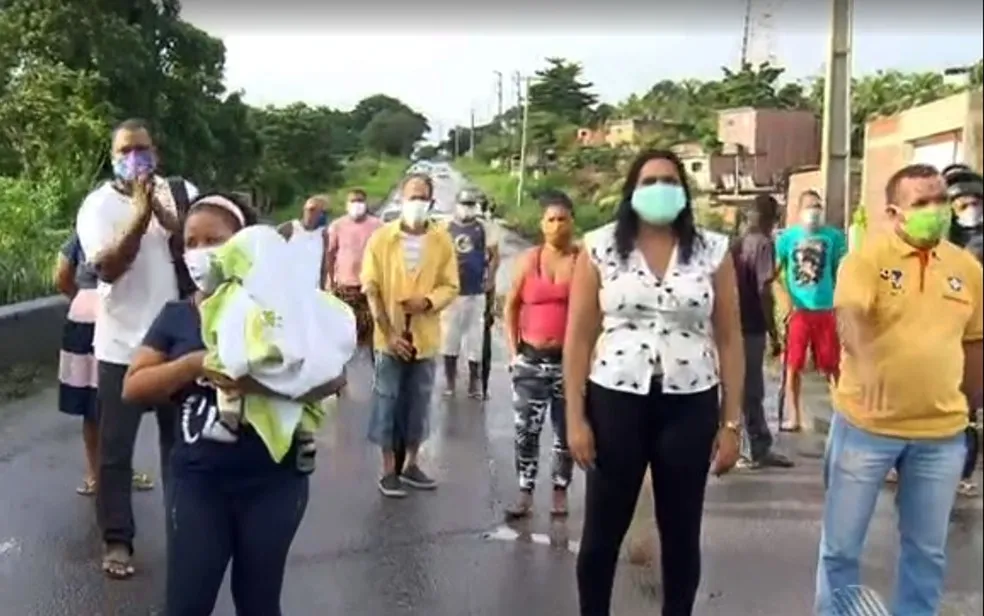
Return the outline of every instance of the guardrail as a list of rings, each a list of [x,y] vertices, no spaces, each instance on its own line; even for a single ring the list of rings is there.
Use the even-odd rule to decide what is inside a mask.
[[[50,363],[57,360],[62,338],[62,324],[66,316],[69,303],[66,298],[57,295],[30,300],[9,305],[0,306],[0,370],[5,370],[17,364],[28,363]]]
[[[0,372],[19,364],[53,363],[57,360],[62,338],[62,326],[68,310],[69,302],[64,296],[56,295],[0,306]],[[377,207],[382,208],[386,205],[399,186],[399,181],[392,189],[386,199]]]

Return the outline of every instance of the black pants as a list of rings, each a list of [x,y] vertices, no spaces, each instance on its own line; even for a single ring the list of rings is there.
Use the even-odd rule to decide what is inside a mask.
[[[99,433],[99,462],[96,500],[97,518],[105,543],[122,543],[132,548],[136,529],[132,506],[133,458],[136,439],[143,414],[150,409],[144,406],[125,403],[122,399],[123,380],[128,366],[99,361],[98,368]],[[166,491],[169,478],[167,474],[168,462],[175,435],[175,412],[170,406],[156,409],[159,437],[162,480]]]
[[[978,432],[979,428],[979,411],[974,409],[974,405],[972,402],[969,419],[970,424],[965,431],[967,443],[967,454],[961,478],[964,480],[970,480],[976,468],[979,451],[979,436]]]
[[[166,616],[211,616],[226,570],[232,560],[231,591],[238,616],[281,616],[280,599],[289,549],[306,510],[309,493],[308,477],[287,466],[258,476],[187,472],[174,476],[167,492],[168,508],[172,515],[168,534]]]
[[[773,443],[773,437],[767,423],[764,407],[765,389],[764,361],[767,344],[766,334],[749,334],[744,334],[745,368],[743,415],[745,430],[749,444],[750,458],[755,461],[759,461],[770,453]]]
[[[718,428],[719,395],[717,388],[695,394],[677,395],[662,394],[658,382],[654,382],[650,394],[643,396],[610,390],[590,383],[587,397],[587,415],[594,434],[597,455],[595,468],[587,473],[586,506],[583,534],[577,561],[577,575],[581,616],[608,616],[615,572],[620,546],[629,527],[647,467],[651,470],[655,511],[660,543],[664,597],[662,616],[690,616],[700,581],[701,569],[700,541],[705,488],[714,439]]]

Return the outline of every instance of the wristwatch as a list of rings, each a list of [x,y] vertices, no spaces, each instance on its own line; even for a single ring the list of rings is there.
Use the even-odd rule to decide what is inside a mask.
[[[742,431],[742,426],[741,422],[737,421],[725,421],[720,424],[720,429],[725,429],[731,431],[736,435],[740,436]]]

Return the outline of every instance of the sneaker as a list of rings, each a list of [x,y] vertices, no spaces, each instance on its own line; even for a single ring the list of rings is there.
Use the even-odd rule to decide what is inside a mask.
[[[402,487],[400,480],[396,474],[386,474],[379,480],[378,487],[381,493],[385,496],[391,498],[403,498],[407,496],[407,492]]]
[[[741,470],[757,470],[761,468],[761,464],[749,458],[743,456],[737,461],[736,465],[736,469]]]
[[[960,480],[957,491],[958,495],[965,497],[973,497],[978,495],[978,486],[973,480]]]
[[[437,487],[437,483],[429,477],[416,465],[411,465],[406,468],[403,473],[399,476],[399,480],[405,484],[420,490],[432,490]]]
[[[776,468],[792,468],[796,465],[789,458],[781,454],[773,452],[770,452],[757,462],[761,467]]]

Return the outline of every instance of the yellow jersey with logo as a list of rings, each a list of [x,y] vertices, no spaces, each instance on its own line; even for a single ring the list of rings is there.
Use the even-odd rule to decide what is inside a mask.
[[[870,238],[846,256],[840,268],[835,295],[836,309],[854,309],[863,314],[872,343],[871,366],[859,366],[856,357],[843,353],[840,377],[834,393],[834,405],[855,426],[876,434],[901,438],[942,438],[958,434],[968,424],[968,405],[961,388],[965,366],[964,343],[980,341],[984,335],[982,319],[982,266],[971,254],[944,240],[931,250],[917,250],[892,233]],[[862,376],[876,374],[875,380]]]

